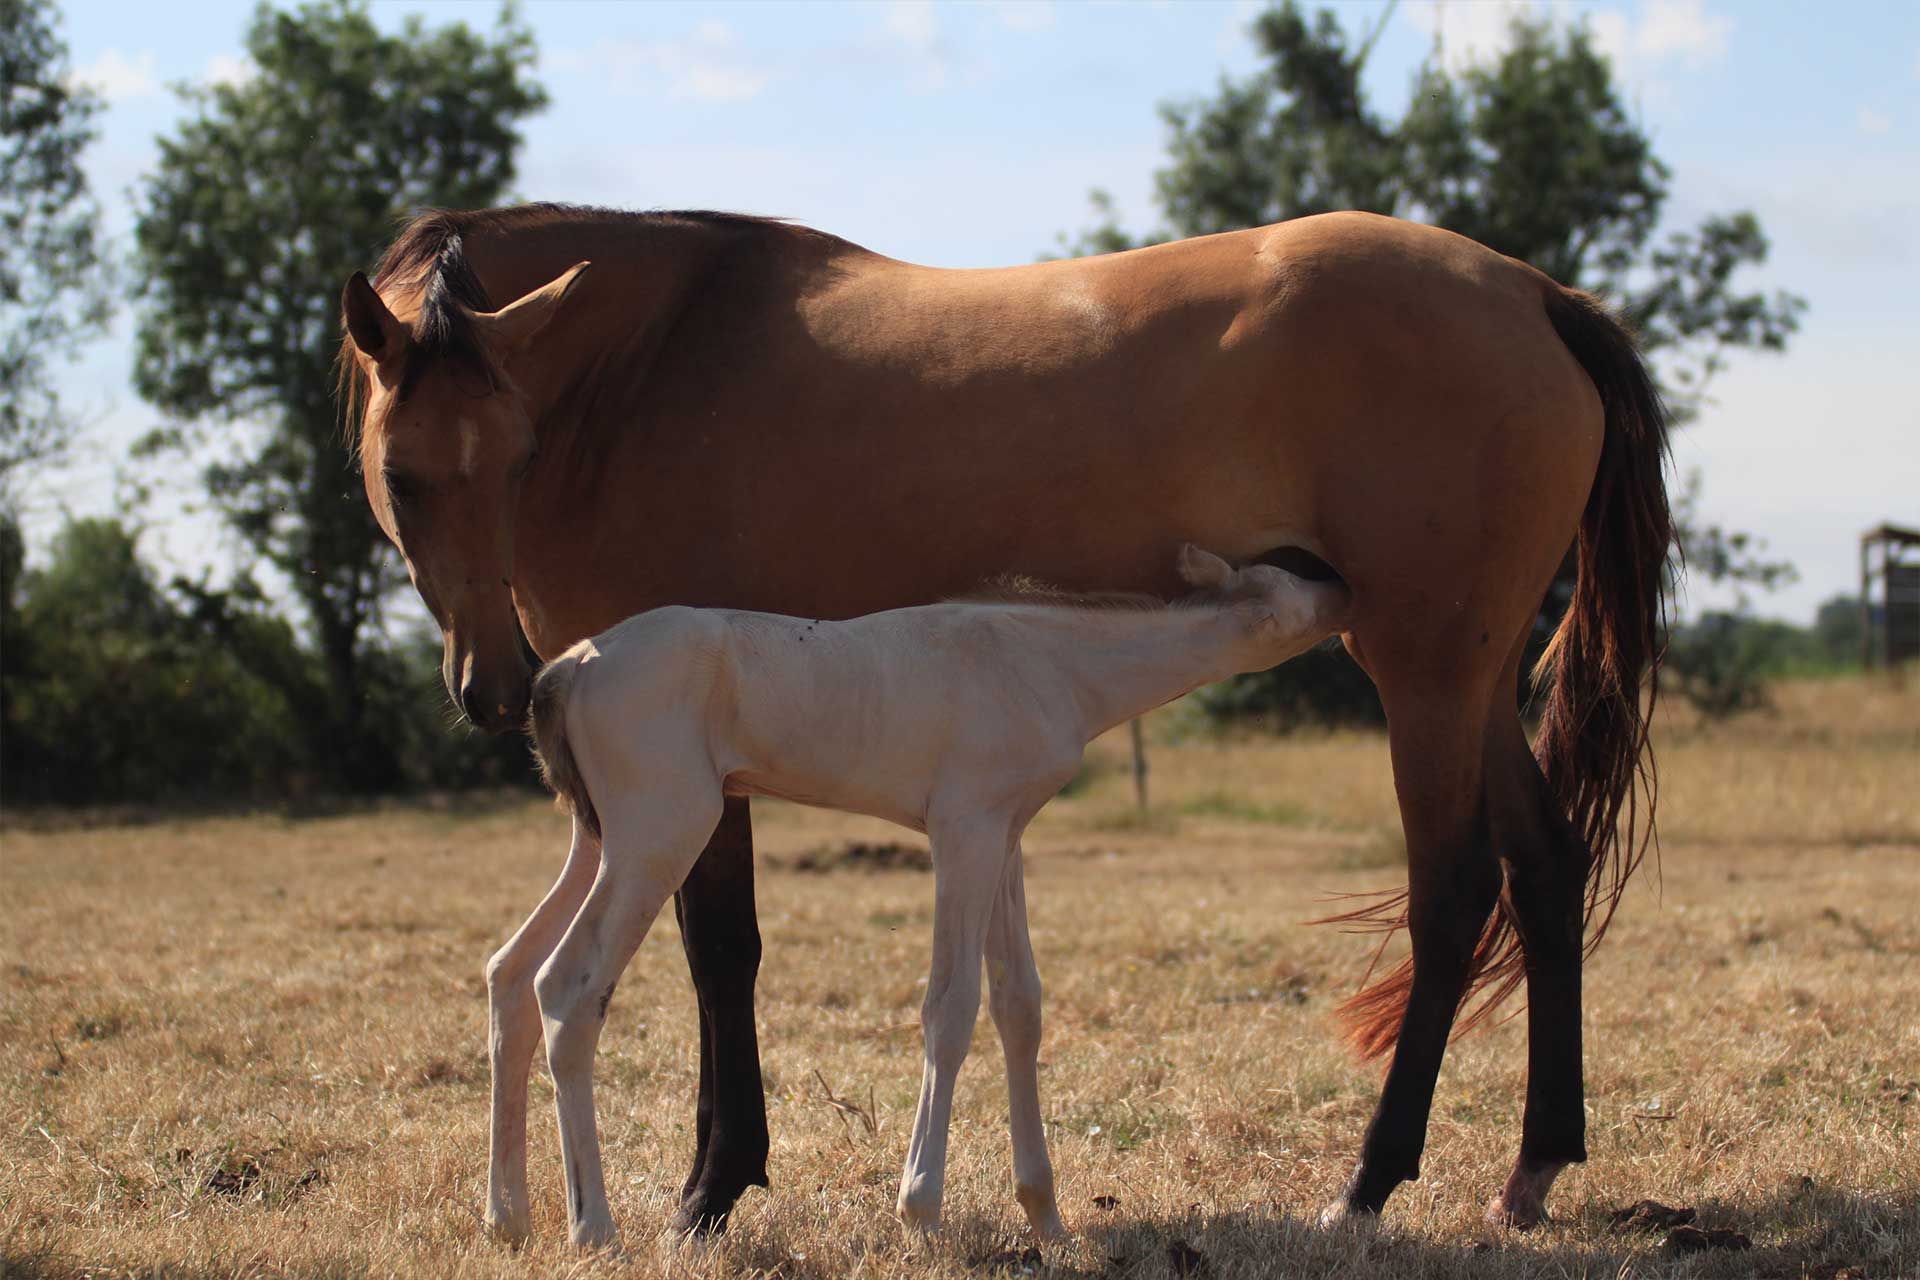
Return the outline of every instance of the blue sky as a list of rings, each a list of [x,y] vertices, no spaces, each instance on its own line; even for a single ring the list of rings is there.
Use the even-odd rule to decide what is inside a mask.
[[[1151,177],[1165,142],[1156,103],[1207,94],[1223,75],[1252,70],[1248,3],[627,4],[537,0],[526,6],[553,105],[527,126],[519,195],[635,207],[722,207],[791,216],[896,256],[942,266],[1027,262],[1088,221],[1088,188],[1110,189],[1131,227],[1152,224]],[[1659,153],[1675,170],[1667,216],[1676,229],[1709,213],[1751,207],[1773,239],[1774,257],[1754,283],[1799,291],[1811,303],[1804,328],[1785,358],[1738,355],[1713,388],[1716,404],[1676,444],[1681,469],[1700,468],[1707,516],[1760,534],[1802,571],[1799,584],[1755,603],[1761,612],[1804,621],[1822,598],[1853,587],[1859,530],[1886,518],[1920,525],[1920,320],[1920,4],[1887,2],[1836,6],[1703,0],[1536,5],[1535,11],[1589,23]],[[132,218],[128,189],[153,161],[153,139],[180,118],[168,85],[248,74],[240,40],[251,4],[198,0],[191,8],[95,0],[67,6],[66,31],[76,76],[99,87],[111,103],[88,167],[121,242]],[[109,509],[125,445],[155,420],[130,389],[130,316],[67,373],[68,395],[94,418],[88,444],[30,526],[42,537],[62,509],[84,515]],[[1513,6],[1501,0],[1398,5],[1368,66],[1377,105],[1397,114],[1416,66],[1436,47],[1455,66],[1497,51]],[[240,550],[195,503],[191,468],[161,466],[146,547],[173,569],[225,571]],[[492,24],[494,5],[444,2],[374,4],[376,19]],[[1336,7],[1350,31],[1379,22],[1385,4],[1361,0]]]

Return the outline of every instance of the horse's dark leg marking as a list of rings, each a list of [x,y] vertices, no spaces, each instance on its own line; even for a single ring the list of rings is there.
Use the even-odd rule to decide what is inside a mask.
[[[700,1000],[696,988],[696,1004],[698,1012],[699,1068],[696,1112],[696,1150],[690,1171],[683,1183],[681,1197],[683,1202],[693,1195],[705,1165],[713,1112],[713,1084],[711,1027],[704,1003]],[[684,948],[688,937],[683,894],[677,891],[674,897],[674,909]],[[689,955],[690,970],[693,961]]]
[[[751,828],[746,800],[729,799],[717,830],[681,888],[676,904],[685,948],[700,1007],[703,1034],[701,1094],[696,1124],[704,1139],[697,1148],[695,1168],[674,1221],[675,1230],[701,1233],[723,1230],[734,1203],[747,1186],[767,1186],[766,1159],[770,1147],[752,998],[762,948],[754,906]]]
[[[1408,703],[1389,700],[1390,746],[1408,850],[1409,924],[1414,970],[1409,1000],[1377,1109],[1364,1138],[1359,1163],[1343,1193],[1347,1212],[1378,1213],[1397,1184],[1418,1177],[1434,1087],[1455,1015],[1466,984],[1474,947],[1499,895],[1501,876],[1489,846],[1481,765],[1485,702],[1433,697]]]
[[[1591,853],[1565,818],[1515,724],[1499,779],[1490,788],[1490,809],[1507,885],[1507,902],[1525,952],[1527,980],[1528,1076],[1520,1153],[1511,1177],[1489,1208],[1489,1218],[1515,1226],[1530,1227],[1545,1219],[1545,1195],[1563,1165],[1586,1160],[1581,997],[1585,888]]]

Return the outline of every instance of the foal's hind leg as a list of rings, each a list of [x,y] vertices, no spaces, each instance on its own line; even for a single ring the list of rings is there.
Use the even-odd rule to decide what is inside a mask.
[[[1525,1228],[1545,1220],[1545,1196],[1564,1165],[1586,1160],[1582,1044],[1582,974],[1585,892],[1591,856],[1582,838],[1571,828],[1538,768],[1517,718],[1496,727],[1488,748],[1489,806],[1496,847],[1505,868],[1508,907],[1523,946],[1527,978],[1528,1075],[1521,1147],[1513,1172],[1486,1210],[1490,1221]]]
[[[1036,1234],[1043,1239],[1057,1239],[1067,1234],[1058,1214],[1053,1171],[1048,1152],[1038,1094],[1037,1061],[1042,1029],[1042,988],[1029,939],[1022,850],[1016,843],[1003,874],[988,933],[986,949],[990,1010],[1002,1043],[1007,1075],[1016,1195]]]
[[[1009,849],[1006,824],[975,823],[930,829],[935,863],[935,907],[933,957],[921,1017],[926,1050],[923,1079],[897,1204],[898,1214],[912,1226],[929,1231],[939,1224],[954,1084],[969,1047],[979,1008],[983,948]]]
[[[1398,1182],[1418,1178],[1434,1087],[1455,1016],[1468,980],[1474,948],[1499,893],[1500,874],[1488,846],[1481,765],[1487,706],[1482,682],[1461,682],[1479,686],[1409,693],[1385,684],[1392,763],[1408,851],[1408,923],[1412,949],[1411,988],[1380,1100],[1363,1142],[1360,1160],[1340,1200],[1326,1214],[1330,1221],[1355,1213],[1377,1214]]]
[[[526,1166],[526,1110],[532,1056],[541,1039],[541,1023],[534,990],[534,970],[551,953],[588,892],[599,857],[599,844],[576,820],[567,860],[558,881],[513,937],[490,959],[485,972],[490,1008],[489,1047],[491,1071],[492,1110],[486,1223],[495,1235],[517,1246],[530,1235]]]
[[[692,866],[721,812],[720,788],[714,779],[662,786],[655,777],[648,795],[636,801],[624,796],[599,805],[605,833],[600,872],[579,911],[536,980],[550,1070],[553,1077],[568,1198],[570,1239],[579,1246],[610,1245],[616,1235],[606,1197],[594,1113],[591,1076],[594,1053],[616,982],[656,916]]]

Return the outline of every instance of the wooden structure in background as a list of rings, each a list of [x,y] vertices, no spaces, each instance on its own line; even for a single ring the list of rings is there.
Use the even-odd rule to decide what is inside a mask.
[[[1861,571],[1860,604],[1862,623],[1862,666],[1868,669],[1878,664],[1891,668],[1920,658],[1920,530],[1884,522],[1861,535],[1860,564]],[[1876,603],[1873,589],[1877,580],[1882,593]],[[1876,627],[1875,603],[1879,605]]]

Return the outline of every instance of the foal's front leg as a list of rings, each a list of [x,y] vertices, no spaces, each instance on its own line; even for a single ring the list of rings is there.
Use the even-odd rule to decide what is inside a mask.
[[[1038,1093],[1037,1061],[1041,1035],[1042,989],[1029,938],[1022,849],[1016,845],[1005,866],[989,929],[986,956],[989,985],[989,1006],[1002,1043],[1007,1075],[1016,1195],[1036,1234],[1043,1239],[1059,1239],[1067,1234],[1058,1214],[1053,1171],[1048,1151]]]
[[[968,1050],[979,1008],[983,949],[1000,879],[1009,851],[1004,824],[997,832],[979,827],[933,833],[936,896],[932,963],[922,1013],[925,1054],[922,1083],[896,1210],[908,1224],[928,1232],[939,1224],[954,1084]]]
[[[594,1110],[591,1073],[594,1056],[614,987],[661,908],[691,867],[719,814],[719,792],[715,786],[710,809],[699,803],[700,796],[670,793],[659,808],[639,814],[632,805],[617,817],[601,806],[606,832],[599,873],[580,909],[536,980],[549,1066],[554,1082],[568,1204],[570,1240],[577,1245],[595,1247],[613,1244],[616,1234],[605,1192]],[[650,851],[637,847],[639,839],[668,837]]]
[[[517,1246],[530,1235],[526,1164],[526,1114],[532,1057],[541,1040],[541,1023],[534,990],[535,969],[551,953],[588,892],[599,857],[599,844],[576,820],[569,854],[559,879],[514,936],[490,960],[485,970],[490,1010],[489,1045],[492,1103],[486,1224],[496,1236]]]

